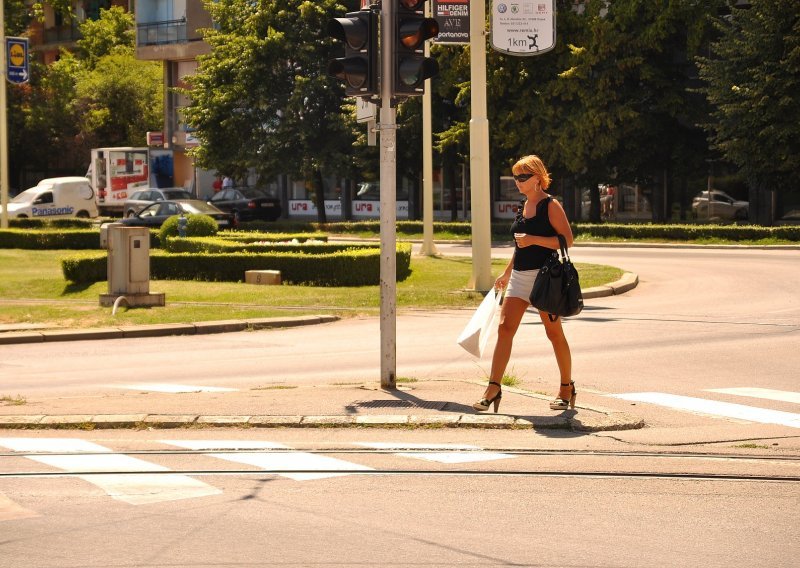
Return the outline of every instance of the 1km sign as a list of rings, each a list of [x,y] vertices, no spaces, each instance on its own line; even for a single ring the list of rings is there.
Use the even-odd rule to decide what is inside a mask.
[[[7,79],[10,83],[21,84],[28,82],[29,78],[28,51],[28,38],[7,37],[6,42]]]

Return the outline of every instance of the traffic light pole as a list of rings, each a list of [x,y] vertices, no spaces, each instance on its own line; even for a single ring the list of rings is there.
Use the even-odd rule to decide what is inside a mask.
[[[380,323],[381,345],[381,389],[396,389],[396,111],[391,104],[392,95],[394,18],[392,2],[384,1],[381,8],[381,103],[379,119],[380,147],[380,248],[381,252],[380,273]]]

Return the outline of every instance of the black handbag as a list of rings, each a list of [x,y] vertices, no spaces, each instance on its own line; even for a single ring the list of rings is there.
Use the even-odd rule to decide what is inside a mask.
[[[554,251],[537,274],[531,294],[530,301],[532,306],[549,314],[550,320],[554,321],[560,316],[567,317],[579,314],[583,308],[583,300],[577,271],[571,262],[567,252],[566,239],[561,235],[557,235],[560,247],[561,259],[558,251]]]

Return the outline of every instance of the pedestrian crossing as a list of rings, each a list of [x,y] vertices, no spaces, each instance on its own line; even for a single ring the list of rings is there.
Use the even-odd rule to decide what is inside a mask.
[[[611,398],[646,403],[681,411],[718,418],[722,418],[750,423],[772,424],[786,426],[792,428],[800,428],[800,413],[769,409],[757,406],[720,401],[710,398],[686,396],[660,392],[639,392],[607,395]],[[708,389],[704,392],[756,398],[795,404],[800,404],[800,393],[780,390],[745,387]]]
[[[198,479],[199,474],[192,475],[175,472],[161,463],[164,454],[149,454],[146,459],[125,454],[124,448],[120,450],[78,438],[0,437],[0,449],[18,453],[18,457],[13,453],[0,457],[0,474],[27,472],[58,474],[79,479],[100,489],[113,499],[132,505],[150,505],[162,502],[213,496],[222,493],[212,483]],[[474,445],[456,444],[422,444],[399,442],[352,442],[353,453],[344,459],[321,453],[298,450],[284,444],[266,440],[160,439],[154,441],[162,450],[179,449],[200,452],[200,460],[220,460],[245,466],[247,471],[262,471],[297,482],[306,482],[350,475],[376,470],[362,462],[370,458],[356,451],[360,448],[383,450],[395,457],[441,463],[446,465],[476,463],[518,457],[511,454],[492,452]],[[38,516],[36,512],[16,503],[3,493],[0,484],[0,522]],[[18,461],[15,471],[7,465],[9,458],[34,462],[46,467],[20,467]],[[224,471],[206,463],[207,472]]]

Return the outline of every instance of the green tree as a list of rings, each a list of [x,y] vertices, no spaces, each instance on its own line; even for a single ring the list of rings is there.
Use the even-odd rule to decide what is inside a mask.
[[[100,9],[100,20],[86,20],[80,27],[82,38],[78,40],[79,53],[86,66],[90,69],[94,68],[102,57],[118,53],[124,53],[129,54],[133,52],[135,45],[135,22],[134,15],[117,6],[113,6],[109,9]]]
[[[707,126],[713,142],[724,158],[737,166],[749,181],[751,220],[764,224],[772,224],[772,191],[785,191],[797,188],[797,175],[800,170],[800,140],[797,135],[797,126],[800,122],[800,2],[795,0],[752,1],[750,9],[733,9],[729,16],[715,20],[720,38],[711,44],[711,57],[700,59],[700,74],[706,84],[703,90],[713,106],[712,119]]]
[[[160,64],[137,60],[132,52],[116,52],[99,58],[94,67],[78,74],[76,84],[76,97],[73,103],[80,121],[81,135],[93,146],[133,146],[146,144],[146,131],[160,129],[163,123],[163,77]]]
[[[347,171],[354,137],[352,116],[344,110],[342,84],[324,73],[324,63],[341,50],[324,32],[328,20],[346,11],[336,0],[220,0],[206,2],[206,7],[219,27],[205,31],[204,37],[211,47],[210,54],[200,57],[197,73],[187,79],[191,103],[184,111],[184,117],[202,143],[195,151],[198,165],[240,177],[252,167],[262,180],[270,180],[282,172],[304,180],[313,186],[320,220],[325,220],[321,173]]]

